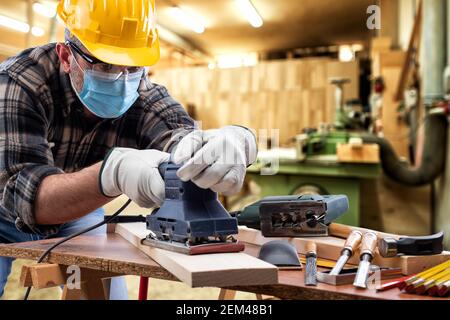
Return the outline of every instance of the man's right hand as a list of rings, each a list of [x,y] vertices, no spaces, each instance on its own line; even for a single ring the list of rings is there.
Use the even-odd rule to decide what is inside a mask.
[[[169,161],[170,154],[156,150],[140,150],[129,148],[114,148],[107,156],[103,162],[102,168],[100,171],[100,187],[103,194],[109,197],[115,197],[121,195],[122,193],[126,195],[140,206],[149,208],[155,205],[161,205],[164,199],[165,188],[165,184],[159,172],[158,168],[161,163]]]

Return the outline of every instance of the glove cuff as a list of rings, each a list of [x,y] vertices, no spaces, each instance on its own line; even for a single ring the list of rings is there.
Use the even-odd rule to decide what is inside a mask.
[[[235,129],[238,128],[240,133],[242,133],[243,141],[244,141],[245,153],[247,162],[246,165],[249,166],[255,162],[257,157],[258,150],[257,145],[256,135],[248,128],[240,125],[231,125],[233,126],[228,126]]]
[[[127,148],[111,148],[108,152],[103,161],[99,174],[99,188],[101,193],[105,196],[111,198],[115,198],[123,193],[120,188],[117,177],[119,166],[124,154],[125,153],[135,149]]]

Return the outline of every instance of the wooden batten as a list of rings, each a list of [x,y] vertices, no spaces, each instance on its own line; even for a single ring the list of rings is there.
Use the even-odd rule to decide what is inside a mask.
[[[196,255],[192,256],[152,247],[142,244],[141,240],[145,238],[148,233],[146,229],[145,223],[128,223],[116,225],[116,232],[128,241],[150,257],[170,272],[180,280],[192,287],[203,287],[207,286],[218,287],[222,287],[240,285],[255,285],[274,284],[278,283],[278,269],[274,266],[270,264],[244,253],[233,253],[211,254]]]

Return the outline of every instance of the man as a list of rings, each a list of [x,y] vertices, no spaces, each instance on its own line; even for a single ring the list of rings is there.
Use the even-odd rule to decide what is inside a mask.
[[[142,207],[151,207],[162,203],[164,196],[164,182],[158,171],[159,164],[170,160],[183,165],[177,173],[184,181],[191,180],[199,186],[227,194],[237,193],[242,185],[246,167],[256,159],[256,143],[254,135],[247,129],[237,126],[228,126],[222,129],[201,131],[196,129],[194,122],[174,99],[170,97],[165,88],[152,83],[147,79],[145,67],[155,64],[159,58],[159,45],[155,22],[154,1],[128,0],[119,1],[63,0],[58,7],[58,15],[66,25],[65,43],[51,44],[27,50],[0,65],[0,184],[0,242],[9,243],[70,235],[102,220],[104,213],[101,207],[123,193]],[[126,299],[126,287],[122,278],[111,281],[111,299]],[[0,258],[0,297],[11,269],[11,258]],[[103,228],[91,231],[90,235],[106,233]]]

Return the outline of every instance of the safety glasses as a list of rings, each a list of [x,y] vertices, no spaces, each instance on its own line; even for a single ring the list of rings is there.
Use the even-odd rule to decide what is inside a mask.
[[[95,57],[85,53],[80,49],[77,45],[70,41],[66,41],[66,45],[74,51],[82,58],[86,61],[90,69],[94,71],[102,73],[106,73],[110,75],[112,79],[116,80],[120,77],[125,74],[135,74],[139,72],[143,72],[145,67],[128,67],[109,64],[103,62]]]

